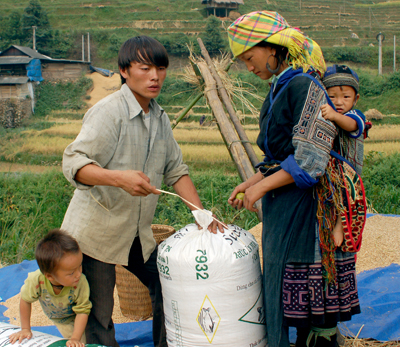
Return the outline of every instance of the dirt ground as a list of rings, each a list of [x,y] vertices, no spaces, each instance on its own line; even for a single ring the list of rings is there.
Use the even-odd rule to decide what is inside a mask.
[[[116,91],[120,88],[121,84],[121,79],[120,74],[116,73],[111,77],[107,77],[100,74],[100,73],[95,72],[87,76],[92,79],[93,83],[93,87],[88,94],[90,96],[90,100],[87,101],[88,107],[92,106],[105,97],[110,94]]]
[[[357,253],[356,269],[357,273],[381,267],[386,267],[393,263],[400,264],[400,217],[391,217],[380,215],[375,215],[368,218],[363,233],[362,244],[360,252]],[[261,247],[262,223],[249,230],[255,237]],[[262,264],[262,252],[260,248],[260,258]]]

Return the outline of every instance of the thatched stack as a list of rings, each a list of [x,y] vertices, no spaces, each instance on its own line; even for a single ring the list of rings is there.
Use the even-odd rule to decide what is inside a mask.
[[[380,120],[384,118],[383,114],[379,111],[376,109],[370,109],[365,112],[365,117],[369,120]]]

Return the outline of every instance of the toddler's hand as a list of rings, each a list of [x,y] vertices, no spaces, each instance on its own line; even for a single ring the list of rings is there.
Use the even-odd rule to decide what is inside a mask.
[[[337,223],[336,226],[335,225],[332,235],[333,233],[334,242],[336,247],[340,247],[344,240],[344,233],[342,223],[340,222],[341,223]]]
[[[336,112],[330,105],[326,104],[325,104],[321,106],[321,110],[322,116],[323,118],[328,120],[335,121],[336,116]]]
[[[27,340],[31,339],[32,335],[32,333],[30,329],[20,329],[22,330],[9,336],[9,340],[11,344],[13,344],[18,341],[20,343],[26,338]]]
[[[69,347],[85,347],[85,344],[80,341],[81,340],[74,339],[70,339],[66,342],[66,346]]]

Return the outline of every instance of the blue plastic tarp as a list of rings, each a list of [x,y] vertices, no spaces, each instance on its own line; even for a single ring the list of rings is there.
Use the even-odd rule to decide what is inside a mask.
[[[347,329],[355,337],[363,325],[359,338],[372,338],[381,341],[400,340],[400,265],[393,264],[387,267],[375,269],[363,272],[357,275],[360,305],[362,313],[353,317],[352,321],[340,324],[341,331],[346,334]],[[24,261],[21,263],[0,269],[0,297],[4,301],[18,294],[29,272],[35,271],[38,267],[36,261]],[[152,340],[152,321],[145,321],[132,323],[116,324],[116,338],[121,346],[154,347]],[[54,335],[60,336],[56,327],[36,327],[33,329]],[[3,314],[7,307],[0,305],[0,321],[10,322]],[[295,339],[295,332],[291,329],[291,342]],[[368,217],[373,216],[369,213]]]
[[[140,322],[129,323],[119,324],[115,324],[116,336],[117,341],[121,347],[123,346],[130,347],[154,347],[152,340],[152,321],[144,321]],[[62,337],[58,330],[55,326],[42,326],[32,328],[33,330],[38,331],[52,335]]]
[[[8,266],[0,269],[0,292],[1,302],[3,302],[19,293],[22,285],[27,277],[28,273],[37,270],[38,266],[36,261],[25,261],[21,262],[23,263]],[[139,322],[119,324],[115,324],[116,336],[117,342],[122,346],[154,347],[152,340],[152,321],[142,321],[144,322]],[[60,333],[55,326],[43,326],[41,327],[34,327],[31,329],[38,331],[61,337]],[[8,309],[4,306],[0,304],[0,320],[9,323],[9,318],[4,316],[3,313]]]
[[[97,72],[103,75],[104,76],[108,77],[112,77],[114,73],[113,71],[101,68],[95,67],[91,65],[90,66],[90,71],[93,72]]]
[[[370,270],[357,275],[358,283],[359,296],[362,313],[353,317],[352,321],[341,324],[341,327],[346,326],[346,329],[341,329],[345,334],[348,329],[355,337],[363,324],[364,326],[359,336],[360,338],[373,338],[381,341],[400,340],[400,265],[393,264],[388,267]],[[37,265],[36,261],[24,261],[20,264],[13,265],[0,269],[0,296],[4,301],[19,293],[20,288],[26,278],[28,273],[37,269]],[[116,336],[117,340],[121,346],[130,346],[153,347],[151,321],[130,323],[116,324]],[[53,335],[60,336],[58,330],[53,326],[46,327],[35,327],[34,330],[41,331]],[[3,312],[7,309],[5,306],[0,305],[0,321],[9,322],[8,318],[3,316]],[[293,341],[295,335],[291,332],[291,340]]]
[[[371,270],[360,273],[357,277],[358,288],[362,313],[353,317],[353,319],[345,324],[352,333],[356,335],[360,328],[364,325],[359,336],[361,338],[373,338],[380,341],[400,340],[400,265],[393,264],[387,267]]]
[[[30,61],[26,68],[27,70],[27,77],[29,77],[29,80],[32,81],[40,82],[44,80],[42,76],[41,63],[42,62],[38,59],[34,59]]]

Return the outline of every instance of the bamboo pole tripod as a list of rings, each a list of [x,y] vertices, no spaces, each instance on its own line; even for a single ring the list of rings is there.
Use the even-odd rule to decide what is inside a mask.
[[[203,43],[201,39],[197,39],[201,49],[201,53],[206,63],[202,62],[195,63],[191,61],[195,74],[202,80],[204,89],[191,103],[184,111],[171,127],[174,128],[177,124],[189,111],[203,95],[207,98],[208,103],[217,122],[221,135],[226,146],[242,180],[245,181],[255,174],[255,166],[259,161],[240,121],[237,116],[227,92]],[[258,210],[257,214],[259,221],[262,221],[262,216],[261,201],[256,201],[255,206]]]

